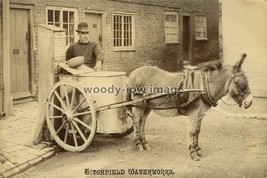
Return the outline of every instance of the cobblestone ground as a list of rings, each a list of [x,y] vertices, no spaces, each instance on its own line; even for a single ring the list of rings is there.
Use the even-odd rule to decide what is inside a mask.
[[[0,160],[1,164],[0,169],[0,175],[5,176],[11,175],[14,173],[21,172],[21,170],[51,155],[53,148],[48,147],[44,144],[36,145],[38,146],[33,145],[33,136],[35,129],[38,115],[37,102],[29,102],[31,103],[16,105],[14,107],[14,111],[12,115],[1,119],[0,122]]]

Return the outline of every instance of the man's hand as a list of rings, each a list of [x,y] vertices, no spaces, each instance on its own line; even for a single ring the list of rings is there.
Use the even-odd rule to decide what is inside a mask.
[[[102,68],[102,61],[97,61],[95,66],[94,69],[96,72],[104,70]]]

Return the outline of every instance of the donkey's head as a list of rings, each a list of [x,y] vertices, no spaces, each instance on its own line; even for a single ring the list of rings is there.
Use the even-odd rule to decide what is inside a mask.
[[[243,71],[242,72],[241,67],[247,55],[245,54],[243,54],[242,58],[238,61],[236,63],[233,67],[231,76],[228,80],[225,86],[225,88],[226,92],[230,94],[230,95],[241,108],[242,104],[246,109],[251,106],[253,98],[253,97],[250,90],[247,77]]]

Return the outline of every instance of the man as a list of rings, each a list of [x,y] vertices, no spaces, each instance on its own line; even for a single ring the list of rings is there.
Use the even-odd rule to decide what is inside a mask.
[[[95,69],[95,71],[101,71],[102,69],[102,65],[104,58],[104,54],[99,44],[92,42],[89,41],[89,30],[88,25],[86,22],[82,22],[78,24],[78,29],[76,30],[78,33],[79,37],[79,41],[75,43],[72,44],[67,50],[66,55],[66,59],[67,61],[72,58],[75,57],[80,56],[84,56],[85,58],[84,64],[89,67]]]

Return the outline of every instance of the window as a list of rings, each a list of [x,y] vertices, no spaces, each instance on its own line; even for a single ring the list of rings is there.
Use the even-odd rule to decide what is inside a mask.
[[[134,36],[133,27],[134,23],[133,20],[133,15],[131,14],[114,14],[113,17],[113,35],[114,37],[113,42],[114,48],[119,49],[133,49],[134,45]]]
[[[75,9],[62,8],[58,8],[48,7],[47,10],[47,23],[48,25],[52,25],[63,28],[66,30],[66,44],[69,45],[73,43],[75,39],[75,29],[76,15],[77,14]]]
[[[203,39],[207,39],[207,26],[206,17],[205,15],[201,15],[197,14],[196,17],[196,39],[200,39],[199,40]]]
[[[176,12],[166,12],[165,15],[165,42],[168,43],[172,43],[176,42],[177,44],[178,40],[178,13]]]

